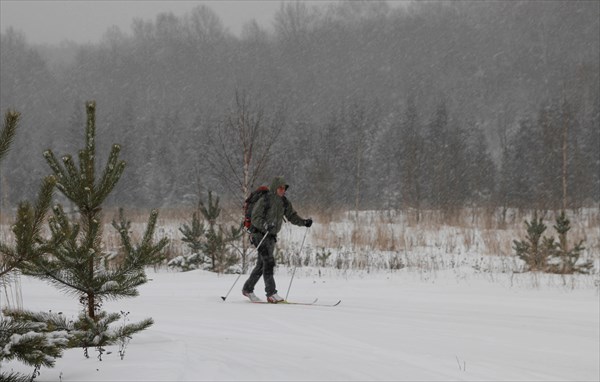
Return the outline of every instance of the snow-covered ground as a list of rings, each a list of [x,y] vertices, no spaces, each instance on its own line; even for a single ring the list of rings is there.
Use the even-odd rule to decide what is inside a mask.
[[[183,273],[165,270],[147,270],[151,281],[141,287],[139,298],[105,302],[103,309],[112,312],[127,311],[131,323],[150,316],[156,323],[150,328],[134,336],[122,361],[116,347],[109,347],[99,362],[94,351],[87,360],[80,349],[67,350],[52,369],[43,368],[35,381],[200,381],[204,380],[349,381],[383,380],[554,381],[560,380],[596,381],[600,379],[600,332],[598,276],[561,276],[483,272],[470,266],[459,266],[449,269],[405,268],[395,271],[359,271],[299,267],[289,291],[289,300],[331,302],[343,300],[338,307],[250,304],[241,294],[242,276],[225,302],[221,299],[233,284],[237,275],[219,275],[199,270]],[[37,280],[22,276],[21,283],[24,308],[35,311],[58,311],[75,318],[78,307],[76,300]],[[280,295],[287,295],[291,272],[289,268],[277,267],[276,278]],[[2,371],[32,372],[31,368],[17,362],[2,364]],[[256,289],[261,297],[263,285],[261,280]]]

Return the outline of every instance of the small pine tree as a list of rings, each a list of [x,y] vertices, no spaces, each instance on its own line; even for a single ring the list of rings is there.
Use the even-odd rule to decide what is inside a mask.
[[[182,241],[186,243],[193,253],[199,253],[202,249],[202,238],[205,232],[204,225],[200,220],[197,213],[193,213],[191,227],[185,224],[179,229],[183,236]]]
[[[0,243],[0,278],[4,280],[3,276],[8,276],[20,263],[39,256],[46,250],[46,244],[40,236],[40,231],[51,202],[55,181],[54,177],[50,176],[44,179],[41,186],[35,206],[26,201],[20,202],[17,208],[17,213],[16,220],[12,228],[15,237],[16,245],[12,247],[5,243]],[[16,133],[20,117],[20,113],[9,110],[5,115],[4,124],[0,136],[0,161],[4,158]]]
[[[177,267],[184,271],[201,268],[204,264],[208,263],[205,269],[215,272],[221,273],[229,271],[231,267],[235,265],[238,260],[237,256],[229,251],[228,246],[234,241],[240,238],[242,234],[241,227],[231,226],[228,231],[216,223],[222,210],[219,206],[219,197],[214,199],[210,190],[208,196],[208,205],[201,201],[199,202],[198,209],[202,216],[208,223],[208,228],[206,228],[199,218],[197,213],[193,213],[191,226],[185,224],[179,229],[183,236],[182,241],[186,242],[188,246],[192,251],[192,254],[185,256],[179,256],[173,259],[169,262],[169,266]]]
[[[15,318],[10,310],[4,310],[0,319],[0,362],[15,359],[35,368],[32,376],[27,376],[17,373],[0,373],[0,381],[29,381],[37,375],[41,366],[52,367],[56,358],[61,356],[64,349],[67,345],[69,334],[61,329],[57,323],[63,320],[61,316],[50,313],[28,313],[29,319]],[[16,245],[0,242],[0,285],[11,282],[11,278],[22,263],[34,260],[44,254],[53,243],[45,240],[41,237],[40,231],[51,202],[55,181],[54,176],[44,178],[34,207],[27,201],[19,203],[17,209],[16,220],[12,227]],[[5,115],[4,123],[0,136],[0,161],[4,158],[17,131],[20,113],[9,110]],[[20,318],[26,312],[20,312]]]
[[[50,176],[44,179],[39,192],[35,207],[26,201],[20,202],[17,208],[16,220],[12,227],[16,243],[14,247],[4,243],[0,243],[0,253],[3,255],[0,264],[0,277],[9,276],[9,274],[23,263],[37,258],[48,251],[49,247],[54,243],[49,242],[41,238],[40,232],[51,202],[55,181],[54,177]]]
[[[228,232],[216,223],[221,211],[219,204],[219,199],[217,196],[213,201],[212,192],[208,192],[208,206],[201,201],[199,207],[202,214],[209,224],[208,230],[205,235],[206,239],[203,246],[204,252],[209,258],[211,263],[210,270],[214,272],[222,273],[228,271],[228,269],[237,263],[237,257],[226,250],[229,243],[241,237],[242,232],[240,227],[231,226]]]
[[[527,228],[527,234],[526,241],[521,241],[513,240],[514,248],[517,257],[524,261],[529,271],[546,271],[547,263],[548,254],[545,248],[548,248],[548,241],[544,245],[540,245],[540,240],[547,227],[543,223],[541,218],[537,219],[537,212],[535,212],[531,222],[525,221]]]
[[[192,251],[191,255],[184,256],[186,255],[179,256],[169,261],[168,265],[171,267],[175,267],[179,268],[183,271],[187,271],[200,268],[205,262],[205,256],[203,252],[203,239],[205,232],[204,226],[198,217],[198,213],[193,213],[191,225],[184,224],[179,230],[183,235],[182,239]]]
[[[135,247],[131,242],[128,222],[122,218],[118,228],[122,243],[122,260],[117,264],[107,261],[108,254],[101,250],[103,220],[101,212],[103,202],[113,189],[123,173],[125,162],[119,160],[120,145],[113,145],[105,168],[100,179],[96,178],[95,127],[95,101],[86,103],[87,119],[85,146],[79,153],[79,167],[70,155],[63,156],[61,166],[51,150],[44,151],[44,155],[54,174],[57,188],[78,208],[78,222],[71,222],[58,203],[53,209],[54,214],[49,223],[53,245],[48,248],[46,254],[21,265],[23,272],[44,280],[67,292],[77,294],[85,310],[76,325],[80,347],[94,346],[101,352],[102,347],[119,341],[119,332],[104,330],[114,317],[100,310],[103,300],[137,296],[137,286],[146,282],[145,267],[156,263],[162,259],[161,252],[168,242],[165,238],[154,244],[153,239],[158,214],[157,210],[152,211],[141,243]],[[153,320],[149,318],[138,324],[130,324],[125,330],[136,332],[152,326]]]
[[[514,241],[514,248],[518,257],[523,260],[531,271],[539,271],[562,274],[568,274],[579,273],[586,274],[590,272],[593,267],[593,263],[589,260],[584,262],[579,262],[580,257],[584,249],[582,240],[572,248],[569,249],[567,237],[567,233],[571,229],[570,222],[564,211],[557,218],[554,227],[558,234],[559,238],[558,242],[552,237],[543,237],[541,245],[540,240],[544,231],[546,230],[546,226],[542,222],[542,218],[538,219],[536,213],[531,222],[525,222],[527,226],[527,241]]]
[[[556,260],[556,263],[552,263],[549,269],[552,273],[567,274],[580,273],[585,274],[589,273],[593,266],[592,262],[589,260],[580,264],[579,261],[582,251],[586,248],[583,247],[583,240],[576,244],[573,248],[569,249],[567,237],[568,231],[571,229],[570,222],[563,210],[556,220],[556,225],[553,226],[557,232],[559,237],[559,243],[553,243],[552,258]]]

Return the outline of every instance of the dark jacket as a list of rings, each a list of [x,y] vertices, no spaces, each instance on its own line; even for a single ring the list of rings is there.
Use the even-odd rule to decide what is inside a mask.
[[[305,221],[296,212],[293,208],[291,202],[284,197],[277,196],[277,188],[281,186],[288,186],[282,177],[275,177],[272,182],[269,188],[269,192],[263,197],[256,202],[252,211],[252,224],[256,229],[261,237],[266,232],[266,228],[270,226],[269,233],[275,235],[280,231],[284,217],[292,224],[300,226],[304,226]]]

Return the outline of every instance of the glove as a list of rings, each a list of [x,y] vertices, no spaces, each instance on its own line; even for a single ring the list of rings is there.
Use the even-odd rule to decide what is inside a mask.
[[[311,227],[313,222],[313,221],[310,217],[309,219],[305,219],[304,221],[304,225],[307,227]]]
[[[273,231],[275,227],[275,224],[271,223],[265,223],[264,225],[265,233],[268,234],[274,234]]]

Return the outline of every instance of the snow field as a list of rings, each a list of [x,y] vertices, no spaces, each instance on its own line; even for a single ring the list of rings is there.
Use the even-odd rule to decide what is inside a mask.
[[[339,381],[388,380],[463,380],[467,381],[498,380],[553,380],[596,381],[600,375],[599,290],[584,281],[574,288],[545,280],[538,287],[525,281],[508,284],[492,280],[470,268],[463,269],[464,277],[458,280],[453,270],[442,270],[425,280],[420,273],[405,269],[393,272],[318,273],[319,269],[298,268],[289,293],[289,301],[311,301],[317,296],[321,302],[343,301],[338,307],[251,304],[239,293],[245,274],[240,279],[224,303],[220,297],[225,295],[237,276],[195,271],[180,273],[165,270],[147,271],[151,281],[140,288],[140,296],[132,299],[106,302],[103,307],[107,311],[129,311],[131,323],[150,316],[156,324],[134,337],[126,349],[125,359],[121,361],[116,345],[99,362],[92,348],[87,360],[80,349],[68,350],[52,370],[44,368],[36,381],[184,381],[219,380]],[[58,310],[74,317],[77,313],[77,302],[37,280],[24,277],[22,281],[24,304],[30,310]],[[290,280],[291,269],[278,266],[276,276],[280,294],[285,296]],[[28,371],[21,363],[13,362],[2,366],[3,370]],[[264,298],[261,280],[257,285],[256,294]],[[512,276],[525,279],[532,275]]]

